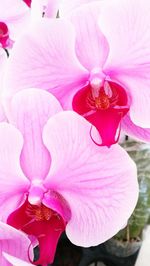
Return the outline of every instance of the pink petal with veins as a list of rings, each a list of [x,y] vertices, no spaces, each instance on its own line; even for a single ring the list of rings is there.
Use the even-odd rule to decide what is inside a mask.
[[[113,146],[109,149],[105,147],[101,148],[95,145],[91,139],[89,134],[91,126],[85,119],[73,112],[61,112],[50,118],[44,129],[43,139],[46,146],[51,153],[52,163],[49,173],[44,182],[45,187],[52,189],[64,197],[68,203],[71,211],[71,217],[66,226],[66,231],[69,238],[74,244],[87,247],[99,244],[110,238],[120,230],[131,214],[136,204],[138,196],[138,185],[136,175],[136,168],[133,162],[122,148],[117,145]]]

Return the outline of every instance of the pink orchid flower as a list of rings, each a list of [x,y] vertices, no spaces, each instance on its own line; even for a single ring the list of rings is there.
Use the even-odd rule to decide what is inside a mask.
[[[150,142],[150,107],[149,103],[150,71],[150,29],[149,25],[150,9],[150,0],[105,0],[82,5],[79,9],[75,9],[70,18],[71,22],[69,20],[61,19],[53,21],[43,21],[32,28],[17,44],[10,59],[6,79],[4,97],[7,102],[15,92],[21,89],[33,86],[50,91],[59,99],[65,109],[72,108],[95,126],[98,130],[101,138],[100,145],[105,145],[109,146],[118,141],[121,127],[128,134],[138,139]],[[91,128],[91,136],[93,139],[93,131]]]
[[[29,251],[29,246],[31,246],[31,242],[30,241],[24,233],[4,223],[0,222],[0,265],[3,266],[11,266],[9,265],[17,266],[21,265],[22,266],[28,266],[32,265],[29,261],[28,257],[29,257],[28,253]],[[32,249],[30,252],[30,256],[32,256],[33,258],[33,254],[31,253]],[[18,256],[19,254],[19,258],[17,258]]]
[[[24,3],[22,0],[4,0],[0,5],[0,46],[4,48],[11,48],[15,40],[19,37],[23,30],[25,25],[27,25],[27,24],[29,17],[29,9]]]
[[[0,206],[1,220],[33,237],[38,241],[40,252],[40,256],[38,260],[32,263],[36,265],[40,264],[44,265],[52,262],[54,257],[56,246],[61,233],[65,230],[68,237],[74,244],[86,247],[97,245],[107,240],[119,231],[127,221],[133,210],[136,204],[138,196],[138,185],[137,180],[136,167],[134,163],[124,150],[116,144],[109,149],[105,147],[100,148],[94,144],[90,137],[89,133],[91,124],[73,111],[62,111],[60,105],[53,95],[43,90],[33,89],[27,89],[19,92],[12,98],[11,105],[11,111],[9,115],[9,120],[11,124],[2,122],[0,126]]]

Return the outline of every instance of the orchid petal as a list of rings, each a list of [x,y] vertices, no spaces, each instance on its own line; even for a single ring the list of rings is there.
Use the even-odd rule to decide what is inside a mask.
[[[17,258],[6,253],[3,253],[3,255],[7,261],[8,261],[12,264],[10,265],[17,266],[33,266],[33,264],[29,263]]]
[[[17,36],[21,34],[24,28],[24,26],[28,24],[29,16],[29,9],[24,3],[22,0],[7,0],[1,5],[0,12],[0,20],[6,23],[8,26],[10,33],[11,38],[16,39]]]
[[[101,13],[99,23],[100,28],[106,37],[108,41],[110,47],[110,51],[109,55],[108,60],[105,67],[106,69],[121,68],[125,69],[140,68],[144,64],[149,64],[150,58],[150,29],[149,25],[150,9],[150,4],[149,0],[121,0],[123,1],[115,0],[111,1],[107,0],[103,2],[103,8],[101,9]]]
[[[150,130],[150,106],[149,102],[150,96],[150,89],[149,91],[150,85],[150,74],[148,78],[148,79],[145,80],[137,77],[133,78],[127,77],[124,79],[121,76],[120,79],[122,83],[124,80],[124,85],[125,84],[127,89],[129,89],[129,92],[131,96],[130,116],[131,119],[134,124],[140,127],[145,128],[149,128]]]
[[[130,117],[131,116],[127,115],[123,118],[122,123],[122,128],[125,132],[127,136],[128,135],[133,138],[137,140],[138,141],[148,142],[149,144],[150,140],[150,128],[143,128],[135,125],[130,118]]]
[[[46,192],[42,200],[42,202],[43,204],[54,211],[61,216],[64,220],[65,221],[66,221],[70,220],[71,214],[70,209],[68,204],[63,197],[62,197],[56,192],[52,190],[50,190],[50,192],[49,190],[47,194]]]
[[[5,253],[7,253],[12,256],[17,256],[17,258],[19,254],[19,258],[27,262],[29,262],[28,256],[29,250],[29,246],[31,245],[30,241],[26,235],[20,231],[15,229],[12,227],[4,223],[0,222],[0,261],[0,265],[6,266],[10,265],[6,260],[5,258],[7,258],[7,254],[5,257]],[[30,255],[33,257],[33,254]],[[2,255],[3,253],[4,257]],[[16,265],[18,266],[20,264]]]
[[[0,17],[1,21],[12,20],[14,20],[15,17],[18,17],[22,15],[22,16],[29,10],[27,6],[26,6],[22,0],[21,1],[19,0],[5,0],[1,6],[0,13]],[[19,10],[19,14],[18,16],[18,12]]]
[[[20,167],[20,157],[21,151],[23,144],[23,139],[20,133],[16,128],[11,125],[4,122],[0,124],[0,203],[2,204],[5,200],[10,199],[11,201],[11,197],[14,196],[18,195],[20,197],[27,191],[29,184]]]
[[[116,74],[118,73],[113,73],[112,76],[115,81],[117,81],[125,88],[128,95],[128,97],[130,108],[130,117],[132,121],[135,125],[140,127],[143,128],[150,128],[150,107],[149,103],[150,93],[149,86],[150,88],[150,67],[147,67],[147,69],[145,69],[145,73],[142,73],[142,68],[137,71],[135,70],[128,72],[122,73]]]
[[[107,58],[109,50],[108,42],[104,36],[100,31],[98,24],[98,18],[99,20],[101,6],[99,2],[97,2],[93,4],[93,3],[86,5],[84,5],[79,8],[74,12],[73,12],[71,17],[71,21],[75,27],[76,33],[76,52],[80,62],[82,63],[84,67],[91,71],[91,70],[98,69],[102,69],[103,66]]]
[[[29,21],[30,17],[30,13],[29,12],[23,16],[19,16],[21,17],[15,20],[17,21],[7,21],[7,23],[10,33],[10,38],[12,42],[11,47],[14,42],[14,41],[18,40],[25,31],[29,25],[30,19]]]
[[[18,207],[23,199],[24,193],[28,190],[29,184],[28,180],[27,180],[23,174],[22,170],[20,167],[20,155],[23,144],[23,140],[21,135],[19,131],[17,129],[10,125],[6,123],[1,123],[0,126],[0,142],[1,140],[0,147],[0,188],[0,219],[4,221],[6,221],[8,216],[12,210],[13,209]],[[4,208],[4,203],[7,207],[8,208]]]
[[[43,144],[42,138],[41,134],[42,134],[43,127],[49,118],[56,113],[62,110],[61,106],[55,97],[49,93],[45,91],[36,89],[27,89],[21,91],[15,95],[12,99],[11,104],[10,117],[9,121],[13,123],[21,132],[24,138],[24,144],[23,149],[21,155],[21,162],[22,168],[27,177],[31,179],[40,179],[44,178],[49,170],[51,158],[49,152]]]
[[[75,10],[75,8],[79,7],[81,5],[89,3],[93,1],[96,1],[94,0],[70,0],[72,1],[68,0],[62,0],[60,4],[59,10],[60,16],[61,17],[65,17],[71,13],[71,12]]]
[[[145,128],[150,128],[150,121],[149,117],[150,111],[149,99],[150,95],[149,91],[150,83],[150,35],[149,19],[150,13],[150,2],[147,0],[136,0],[138,1],[130,0],[125,0],[121,1],[115,0],[109,1],[105,1],[101,14],[99,24],[100,28],[105,35],[108,41],[110,47],[110,51],[108,59],[104,68],[104,70],[112,79],[117,81],[124,85],[128,92],[128,95],[131,101],[130,114],[131,119],[135,125]]]
[[[69,93],[78,86],[84,84],[87,79],[88,73],[80,64],[75,55],[75,35],[73,27],[69,21],[59,19],[51,20],[45,18],[38,23],[32,25],[32,29],[17,42],[12,52],[10,59],[5,82],[5,97],[9,98],[13,94],[19,90],[24,88],[35,87],[51,91],[58,99],[67,93]]]
[[[134,163],[123,149],[117,145],[114,145],[109,149],[105,147],[101,148],[94,144],[89,135],[91,125],[85,119],[73,112],[66,111],[57,114],[49,120],[44,128],[43,135],[43,139],[46,146],[50,152],[52,157],[52,163],[49,175],[46,177],[44,184],[48,189],[56,191],[65,198],[69,205],[71,210],[71,218],[67,225],[66,230],[67,235],[74,244],[86,247],[99,244],[105,241],[114,235],[120,230],[131,214],[136,204],[138,196],[138,185],[136,175],[136,168]]]

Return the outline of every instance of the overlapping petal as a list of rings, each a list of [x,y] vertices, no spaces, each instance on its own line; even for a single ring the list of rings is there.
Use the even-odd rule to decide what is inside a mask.
[[[106,68],[110,67],[113,68],[119,67],[118,68],[128,69],[137,68],[149,64],[150,58],[150,48],[149,50],[150,42],[150,30],[149,26],[150,6],[150,2],[147,0],[121,0],[123,1],[115,0],[111,1],[107,0],[103,2],[103,6],[99,20],[99,24],[100,28],[104,34],[107,39],[110,46],[110,51],[107,63],[106,64]]]
[[[125,73],[113,73],[112,76],[125,88],[128,94],[128,97],[130,105],[130,117],[132,122],[137,126],[144,128],[150,128],[150,107],[149,103],[150,95],[150,71],[150,65],[148,68],[148,65],[145,69],[145,73],[141,71],[144,71],[143,67],[142,66],[140,71],[140,69],[136,71],[136,70],[128,72],[129,71],[125,71]]]
[[[24,199],[24,195],[28,190],[29,186],[29,182],[28,181],[24,175],[20,166],[20,157],[21,151],[23,144],[23,140],[21,135],[19,131],[11,125],[10,125],[6,123],[1,123],[0,126],[0,163],[1,161],[0,168],[0,206],[0,218],[2,221],[6,221],[8,216],[12,210],[13,209],[17,208]]]
[[[31,245],[30,241],[25,234],[18,230],[17,230],[10,226],[4,223],[0,222],[0,264],[3,266],[15,265],[8,262],[9,260],[11,263],[15,262],[15,257],[18,257],[18,255],[20,259],[24,260],[25,263],[24,266],[28,265],[29,259],[28,260],[29,246]],[[8,261],[7,262],[7,258],[13,258],[12,259],[12,261],[8,259]],[[23,265],[18,263],[16,266]],[[33,257],[33,254],[30,255]],[[17,263],[17,258],[16,261]]]
[[[61,106],[55,97],[49,93],[45,91],[36,89],[26,89],[28,90],[23,90],[14,96],[11,102],[11,106],[9,114],[9,121],[15,125],[19,129],[23,136],[24,143],[21,155],[21,161],[22,168],[27,177],[31,179],[40,179],[44,178],[49,170],[50,165],[50,161],[51,161],[49,152],[43,144],[42,137],[42,133],[43,127],[47,121],[49,117],[58,112],[62,110]]]
[[[7,20],[8,18],[11,22],[12,21],[17,17],[17,18],[22,16],[29,10],[22,0],[21,1],[19,0],[7,0],[1,5],[0,14],[0,20],[3,21]]]
[[[89,135],[91,125],[76,113],[67,111],[57,114],[49,120],[44,129],[43,138],[45,144],[51,153],[52,161],[50,172],[44,182],[45,186],[61,194],[67,201],[71,209],[71,220],[67,223],[66,231],[69,238],[74,244],[84,246],[96,245],[105,241],[119,231],[130,216],[136,203],[138,194],[138,188],[136,176],[136,168],[133,162],[122,148],[116,145],[110,148],[100,148],[94,144]]]
[[[65,94],[70,92],[78,86],[84,84],[87,79],[88,73],[79,62],[75,54],[75,34],[73,27],[69,21],[61,20],[60,19],[54,20],[45,19],[33,26],[31,30],[20,39],[14,47],[11,56],[6,77],[5,88],[5,98],[10,96],[20,89],[31,87],[36,87],[41,89],[50,90],[55,95],[60,98]]]
[[[13,199],[17,194],[21,201],[23,195],[28,189],[29,183],[25,176],[24,175],[20,166],[20,157],[21,151],[23,144],[23,139],[20,133],[16,128],[11,125],[4,122],[0,124],[0,178],[0,200],[1,206],[5,199],[6,200],[11,198],[12,196],[11,200],[13,203]],[[6,211],[7,213],[7,208]]]
[[[137,139],[137,141],[150,142],[150,128],[143,128],[135,125],[131,120],[129,115],[127,115],[127,117],[126,115],[122,121],[122,128],[125,132],[127,136],[128,135],[135,139]]]
[[[10,262],[12,264],[10,265],[17,266],[32,266],[34,265],[30,263],[22,260],[16,257],[10,255],[6,253],[3,253],[4,256],[6,260]]]
[[[76,52],[80,62],[82,63],[82,65],[90,71],[94,69],[98,69],[101,71],[102,68],[107,58],[109,52],[109,48],[108,43],[104,35],[100,31],[98,23],[100,14],[101,6],[99,2],[98,2],[93,5],[93,4],[84,5],[77,9],[76,10],[76,11],[72,13],[71,17],[71,21],[73,24],[75,28],[76,34]]]

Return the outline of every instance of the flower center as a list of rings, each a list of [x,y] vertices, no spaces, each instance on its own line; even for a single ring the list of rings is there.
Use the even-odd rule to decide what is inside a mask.
[[[27,234],[28,235],[34,236],[38,240],[39,246],[39,257],[36,261],[32,261],[30,262],[36,265],[46,265],[53,262],[56,249],[58,241],[62,233],[65,229],[67,222],[59,213],[54,210],[50,208],[49,208],[42,203],[38,205],[34,205],[30,203],[29,202],[27,198],[24,203],[21,207],[10,214],[7,220],[7,223],[12,226],[19,230],[21,230]]]
[[[94,126],[96,127],[99,133],[101,143],[98,144],[94,141],[97,145],[104,146],[110,146],[118,141],[120,133],[120,125],[121,119],[125,116],[129,109],[127,105],[128,100],[126,92],[123,87],[116,83],[109,81],[99,79],[95,79],[86,86],[76,93],[73,99],[72,104],[73,110],[80,114],[86,119]],[[90,133],[92,138],[91,131]]]
[[[110,102],[108,97],[105,93],[101,93],[101,95],[100,96],[95,98],[95,107],[98,109],[108,109],[110,105]]]
[[[92,93],[89,93],[89,94],[86,100],[87,100],[87,105],[92,109],[108,109],[110,105],[110,102],[108,96],[104,93],[106,92],[101,92],[98,97],[95,97],[95,99],[93,98]]]
[[[87,104],[91,110],[106,110],[110,108],[111,107],[115,107],[113,106],[117,105],[118,99],[118,95],[117,91],[113,88],[109,87],[109,84],[105,82],[104,87],[100,88],[95,97],[91,90],[87,96],[86,100]]]
[[[27,215],[32,218],[36,220],[34,221],[49,221],[51,218],[53,214],[54,216],[54,211],[53,211],[44,205],[43,204],[39,205],[41,206],[31,205],[29,202],[26,210]]]

